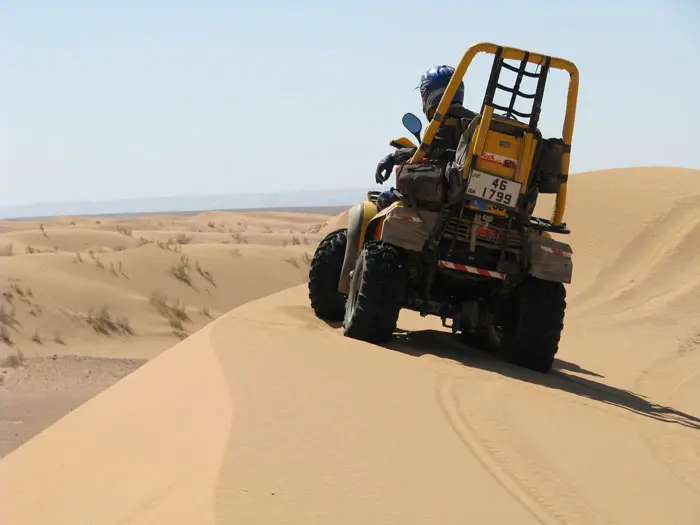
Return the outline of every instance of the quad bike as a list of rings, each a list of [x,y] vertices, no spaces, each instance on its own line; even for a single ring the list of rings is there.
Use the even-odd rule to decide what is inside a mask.
[[[397,169],[397,187],[402,199],[381,210],[376,205],[379,192],[368,192],[368,198],[349,210],[349,227],[329,233],[320,243],[310,265],[309,294],[311,305],[318,317],[342,323],[345,336],[380,344],[393,336],[401,308],[441,317],[443,325],[459,335],[470,346],[495,353],[520,366],[548,373],[558,349],[566,309],[566,285],[572,278],[572,250],[569,244],[553,239],[552,234],[571,233],[563,220],[578,87],[578,69],[567,60],[489,43],[479,43],[467,48],[422,139],[420,120],[409,112],[402,122],[421,142],[411,159]],[[468,123],[456,149],[439,158],[428,158],[435,135],[445,118],[449,103],[474,57],[480,52],[495,55],[480,113]],[[547,76],[551,68],[566,70],[570,78],[562,137],[545,139],[537,128]],[[557,194],[552,220],[532,216],[540,193]],[[519,91],[523,76],[537,79],[536,93],[526,94]],[[499,79],[503,68],[517,73],[513,87],[504,86]],[[518,96],[533,101],[530,114],[513,109]],[[511,95],[508,107],[493,102],[498,89]],[[390,144],[402,148],[412,142],[404,137]],[[539,65],[537,73],[526,70],[530,62]]]

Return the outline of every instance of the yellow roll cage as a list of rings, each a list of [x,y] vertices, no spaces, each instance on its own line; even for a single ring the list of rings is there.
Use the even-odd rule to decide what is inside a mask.
[[[570,149],[574,127],[579,81],[579,73],[576,65],[565,59],[534,53],[517,48],[501,46],[486,42],[480,42],[472,45],[467,49],[458,65],[426,130],[420,145],[408,163],[418,163],[429,149],[463,77],[477,53],[483,53],[497,55],[494,60],[499,57],[504,60],[517,60],[536,64],[549,63],[549,67],[569,72],[569,84],[567,96],[566,112],[562,132],[562,139],[566,148],[562,158],[562,174],[566,178],[560,184],[556,193],[556,201],[551,225],[558,226],[562,224],[566,202],[567,182],[570,160]],[[479,155],[483,148],[486,135],[490,127],[494,109],[494,104],[485,101],[481,114],[481,120],[471,142],[471,153]],[[518,179],[523,183],[522,188],[526,188],[534,153],[533,141],[534,133],[531,129],[525,133],[525,141],[519,160]],[[468,177],[469,163],[465,163],[464,177]]]

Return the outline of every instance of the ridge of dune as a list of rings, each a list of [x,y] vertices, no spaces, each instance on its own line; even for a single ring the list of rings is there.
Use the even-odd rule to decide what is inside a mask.
[[[343,338],[339,328],[316,319],[309,306],[304,283],[236,307],[139,368],[0,460],[0,521],[13,524],[66,523],[377,523],[695,523],[700,513],[700,283],[693,269],[698,253],[700,229],[700,171],[671,168],[632,168],[571,175],[566,216],[574,253],[574,273],[561,348],[552,374],[540,374],[506,364],[462,345],[434,318],[403,311],[395,339],[383,347]],[[342,215],[314,225],[318,234]],[[547,216],[545,197],[537,213]],[[675,181],[659,188],[658,179]]]

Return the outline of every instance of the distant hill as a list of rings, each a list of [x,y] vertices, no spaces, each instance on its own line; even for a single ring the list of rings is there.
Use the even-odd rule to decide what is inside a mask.
[[[41,203],[13,206],[0,206],[0,219],[31,219],[66,215],[97,216],[163,213],[187,214],[211,210],[236,210],[303,211],[317,213],[337,214],[365,197],[369,188],[358,189],[346,189],[290,192],[284,193],[232,194],[196,196],[179,196],[155,198],[127,199],[101,202],[83,201],[56,203]]]

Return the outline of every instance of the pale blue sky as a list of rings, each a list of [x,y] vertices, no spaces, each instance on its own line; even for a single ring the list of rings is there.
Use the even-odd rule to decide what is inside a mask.
[[[572,156],[571,172],[639,165],[666,165],[700,168],[700,2],[696,0],[579,1],[529,0],[419,2],[414,0],[346,3],[303,1],[126,1],[116,2],[0,0],[0,182],[0,205],[42,202],[350,187],[373,187],[376,162],[389,151],[388,139],[407,134],[400,122],[403,112],[421,113],[417,82],[425,68],[438,63],[457,64],[468,45],[477,41],[490,41],[568,58],[577,64],[582,74]],[[553,75],[543,109],[542,131],[548,136],[560,133],[566,75]],[[466,79],[467,105],[478,110],[491,57],[480,56]]]

